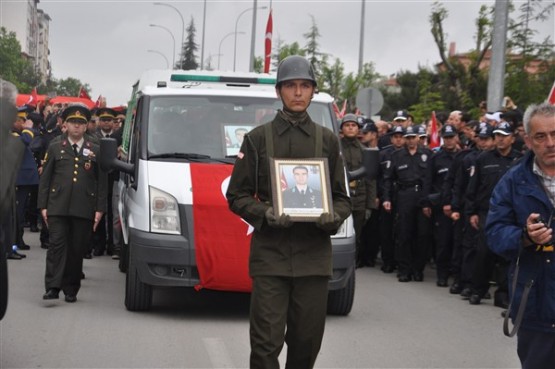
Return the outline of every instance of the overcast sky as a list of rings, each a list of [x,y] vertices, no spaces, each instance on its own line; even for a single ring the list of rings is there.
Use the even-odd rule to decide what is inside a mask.
[[[172,37],[165,29],[148,26],[154,23],[168,28],[175,36],[177,60],[182,27],[181,19],[176,11],[166,6],[154,5],[152,1],[123,0],[117,1],[41,0],[38,6],[50,16],[50,55],[54,78],[76,77],[91,87],[91,97],[95,100],[101,94],[106,97],[108,106],[126,104],[130,96],[132,85],[144,70],[166,68],[164,57],[146,50],[155,50],[164,54],[171,64],[173,49]],[[417,71],[418,65],[432,66],[441,60],[430,32],[429,16],[433,2],[429,0],[379,1],[366,0],[364,62],[374,62],[378,73],[388,75],[401,70]],[[311,15],[315,17],[321,36],[320,40],[321,50],[344,61],[347,72],[357,70],[358,64],[361,1],[321,0],[317,1],[273,0],[273,43],[280,39],[287,44],[296,41],[305,46],[304,35],[311,26]],[[207,0],[205,59],[212,55],[212,65],[217,66],[219,44],[227,34],[234,31],[237,18],[243,11],[254,6],[254,0]],[[481,5],[495,3],[491,1],[442,1],[449,13],[445,26],[448,42],[456,42],[458,52],[465,52],[473,48],[474,23]],[[236,69],[241,72],[249,69],[250,38],[253,12],[248,11],[239,18],[238,31],[246,33],[237,37],[237,54]],[[164,1],[179,9],[184,18],[186,28],[193,16],[197,30],[196,42],[201,46],[204,0],[185,1]],[[270,0],[258,0],[258,6],[267,8],[258,10],[255,55],[262,56],[264,48],[264,34],[270,6]],[[233,70],[234,39],[232,35],[222,42],[220,61],[221,70]],[[549,36],[553,39],[555,21],[552,13],[550,21],[532,24],[542,39]]]

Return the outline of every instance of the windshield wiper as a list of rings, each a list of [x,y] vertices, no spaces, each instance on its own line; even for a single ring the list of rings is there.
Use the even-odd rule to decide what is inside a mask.
[[[201,154],[195,153],[183,153],[176,152],[172,153],[167,153],[151,155],[149,158],[151,159],[156,158],[171,158],[190,159],[208,159],[212,158],[208,155]]]

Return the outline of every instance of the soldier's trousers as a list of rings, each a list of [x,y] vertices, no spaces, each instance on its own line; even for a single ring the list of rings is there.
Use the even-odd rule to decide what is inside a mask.
[[[279,369],[278,357],[285,342],[287,346],[287,356],[285,368],[296,369],[313,368],[315,362],[320,349],[324,331],[327,308],[328,284],[329,277],[323,276],[292,277],[256,276],[253,280],[250,309],[250,341],[251,345],[250,368],[267,369]]]
[[[83,259],[84,254],[90,240],[92,231],[93,224],[92,220],[74,217],[64,216],[48,216],[48,225],[50,233],[50,244],[46,256],[45,286],[46,290],[53,288],[60,289],[67,295],[76,295],[80,288]]]

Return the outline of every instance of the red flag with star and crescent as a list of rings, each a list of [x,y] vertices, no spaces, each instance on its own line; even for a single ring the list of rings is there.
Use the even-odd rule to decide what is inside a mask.
[[[270,11],[266,27],[265,39],[264,68],[264,73],[269,73],[270,66],[271,60],[272,36],[273,30],[273,25],[272,10],[270,10]]]
[[[36,107],[37,107],[38,103],[38,96],[36,86],[32,91],[30,95],[28,100],[25,105]]]
[[[81,98],[92,100],[91,98],[84,87],[82,85],[80,88],[78,97]]]
[[[555,80],[554,83],[549,94],[548,99],[547,99],[550,104],[555,105]]]

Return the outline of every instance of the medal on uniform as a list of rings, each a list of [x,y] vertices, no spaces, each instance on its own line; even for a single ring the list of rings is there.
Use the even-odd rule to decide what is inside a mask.
[[[91,169],[91,162],[89,159],[86,163],[85,161],[84,167],[85,171],[86,169],[87,171]]]

